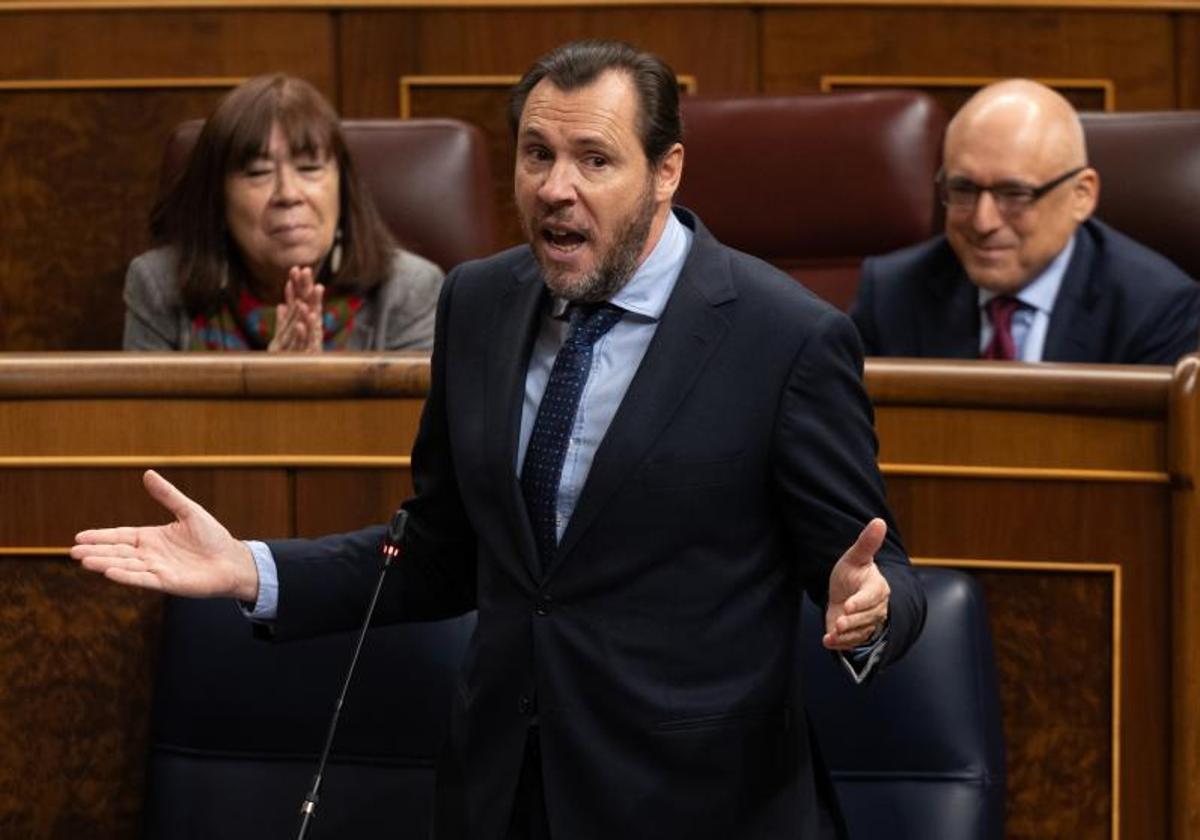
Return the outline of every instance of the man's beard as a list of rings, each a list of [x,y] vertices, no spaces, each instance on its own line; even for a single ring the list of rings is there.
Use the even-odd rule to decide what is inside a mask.
[[[554,295],[573,303],[599,303],[609,300],[628,283],[637,269],[641,255],[645,247],[657,208],[652,183],[648,182],[633,213],[618,232],[609,248],[598,256],[597,264],[589,273],[574,280],[565,279],[548,261],[539,260],[545,282]],[[523,226],[531,241],[536,234],[533,220],[523,220]]]

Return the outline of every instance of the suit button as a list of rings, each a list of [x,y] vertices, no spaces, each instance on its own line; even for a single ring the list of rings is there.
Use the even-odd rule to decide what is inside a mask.
[[[523,695],[519,698],[518,705],[518,710],[521,715],[530,715],[535,711],[536,705],[534,699],[528,695]]]
[[[539,616],[546,616],[550,614],[552,607],[552,599],[548,596],[544,596],[535,601],[535,614]]]

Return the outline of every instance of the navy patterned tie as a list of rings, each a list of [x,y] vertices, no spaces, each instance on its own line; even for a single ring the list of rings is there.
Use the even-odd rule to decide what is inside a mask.
[[[521,474],[521,486],[533,528],[543,569],[547,567],[557,548],[558,535],[556,506],[560,478],[580,398],[590,371],[594,343],[621,319],[622,310],[610,304],[572,305],[569,315],[570,323],[568,334],[555,359],[536,417],[528,444]]]

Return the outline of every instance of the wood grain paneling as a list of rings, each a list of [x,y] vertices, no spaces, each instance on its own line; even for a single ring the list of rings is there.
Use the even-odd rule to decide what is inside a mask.
[[[806,9],[766,10],[762,16],[763,88],[772,93],[816,92],[822,75],[1011,76],[1112,79],[1116,92],[1116,108],[1123,111],[1175,107],[1176,95],[1172,19],[1167,15],[1150,13],[972,9]]]
[[[211,456],[232,455],[274,456],[286,461],[289,456],[308,453],[375,455],[389,453],[406,456],[419,415],[420,403],[380,403],[373,412],[351,409],[342,401],[313,400],[301,403],[286,400],[238,401],[174,400],[155,406],[152,400],[96,400],[81,402],[50,400],[0,403],[0,453],[20,453],[25,456],[122,454],[138,456],[153,464],[155,455]]]
[[[1200,14],[1187,14],[1176,17],[1177,36],[1175,57],[1176,61],[1176,75],[1178,79],[1178,101],[1174,106],[1183,109],[1200,109]],[[1196,830],[1200,832],[1200,813],[1197,817]]]
[[[1166,453],[1160,422],[1138,418],[1085,416],[1066,413],[1047,416],[1028,411],[965,411],[961,409],[905,406],[888,406],[877,409],[876,426],[882,441],[880,460],[885,463],[909,463],[1058,468],[1082,468],[1098,470],[1161,471]],[[1047,432],[1035,437],[1013,433],[1014,429],[1035,427]]]
[[[126,838],[140,836],[143,775],[161,600],[157,595],[121,589],[91,575],[83,575],[66,558],[0,557],[4,596],[0,609],[0,777],[0,836],[16,838]]]
[[[305,77],[331,98],[335,94],[334,19],[324,11],[118,11],[4,14],[2,20],[5,49],[0,50],[0,79],[138,78],[244,76],[280,71]]]
[[[1066,563],[1111,563],[1125,571],[1121,606],[1126,617],[1121,638],[1123,707],[1119,735],[1121,745],[1120,793],[1121,837],[1166,836],[1168,745],[1170,622],[1161,599],[1170,586],[1169,493],[1168,486],[1097,483],[993,481],[891,477],[888,481],[888,497],[909,551],[916,556],[975,558],[1025,558]],[[1096,698],[1109,698],[1107,664],[1113,653],[1110,622],[1080,609],[1089,589],[1060,589],[1057,582],[1042,593],[1031,583],[1034,601],[1027,608],[1002,604],[990,604],[1005,703],[1030,691],[1040,692],[1040,702],[1005,706],[1006,725],[1012,732],[1009,748],[1009,837],[1106,836],[1114,794],[1108,760],[1095,736],[1084,741],[1076,725],[1097,727]],[[1064,784],[1071,790],[1075,806],[1066,812],[1042,804],[1059,801]],[[1084,646],[1057,637],[1063,632],[1086,638]],[[1080,748],[1069,755],[1056,750],[1069,742]],[[1025,587],[1007,582],[1012,599]],[[1050,592],[1058,593],[1040,604],[1035,599]],[[1073,768],[1064,782],[1064,766]]]
[[[309,537],[342,532],[389,520],[401,502],[410,497],[413,491],[411,475],[408,470],[392,469],[323,469],[296,471],[294,482],[296,535]]]
[[[0,192],[11,211],[0,213],[0,309],[0,347],[9,350],[120,349],[123,324],[122,288],[128,260],[148,247],[147,220],[156,192],[162,149],[169,131],[182,120],[207,114],[224,90],[142,89],[138,90],[0,90],[0,109],[6,128],[0,135]]]
[[[922,90],[936,100],[946,113],[952,115],[979,89],[1003,77],[980,78],[889,75],[859,76],[826,75],[820,79],[821,92],[830,92],[869,89],[915,89]],[[1064,96],[1079,111],[1114,111],[1115,89],[1111,80],[1081,80],[1037,79]]]
[[[0,469],[0,495],[11,510],[11,515],[0,519],[0,546],[30,546],[69,547],[80,530],[117,523],[154,525],[171,521],[171,516],[142,490],[141,468],[116,469]],[[229,469],[167,468],[159,471],[190,497],[211,510],[235,535],[287,536],[291,529],[288,476],[283,469]]]
[[[1050,837],[1107,840],[1111,835],[1111,743],[1112,737],[1111,670],[1112,610],[1113,581],[1110,574],[974,571],[986,593],[998,666],[1007,755],[1009,805],[1005,836],[1011,840],[1043,840]]]
[[[1173,675],[1172,750],[1172,838],[1200,837],[1200,765],[1200,643],[1200,564],[1196,558],[1200,556],[1200,488],[1196,480],[1200,475],[1200,358],[1192,356],[1182,360],[1176,369],[1171,393],[1169,458],[1172,472],[1185,479],[1177,482],[1173,494],[1173,572],[1170,603],[1173,627],[1172,671]]]

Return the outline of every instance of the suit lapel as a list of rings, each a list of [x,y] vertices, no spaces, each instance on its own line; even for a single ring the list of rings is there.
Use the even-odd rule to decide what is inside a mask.
[[[695,235],[690,253],[646,353],[596,453],[584,487],[562,539],[557,557],[547,572],[547,578],[556,571],[594,521],[608,500],[636,469],[683,400],[727,330],[728,322],[716,306],[737,297],[729,280],[728,255],[695,219]]]
[[[536,545],[515,469],[527,366],[538,328],[545,288],[536,261],[529,255],[515,271],[511,285],[496,307],[489,329],[485,403],[487,435],[486,456],[489,473],[503,500],[514,543],[532,579],[536,581],[539,575]]]
[[[1075,250],[1067,267],[1052,311],[1042,356],[1044,361],[1072,362],[1092,361],[1106,357],[1101,343],[1105,340],[1103,325],[1099,323],[1100,309],[1097,305],[1098,295],[1091,281],[1096,249],[1082,227],[1075,237]]]
[[[919,320],[918,338],[922,341],[920,356],[950,358],[978,358],[980,321],[977,289],[966,276],[957,259],[946,244],[949,258],[944,270],[928,279],[927,286],[932,306],[918,308]]]

